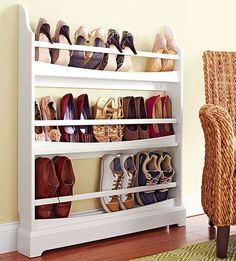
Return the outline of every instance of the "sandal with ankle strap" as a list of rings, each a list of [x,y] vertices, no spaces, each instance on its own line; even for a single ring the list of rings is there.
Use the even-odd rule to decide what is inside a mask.
[[[50,96],[45,96],[47,97],[43,97],[41,103],[41,109],[43,120],[57,120],[56,104],[52,97]],[[61,137],[61,133],[60,132],[58,126],[44,126],[45,135],[46,137],[46,141],[54,141],[59,142]]]
[[[123,110],[123,99],[120,97],[114,97],[112,101],[112,106],[113,110],[112,119],[121,119],[124,117]],[[122,125],[110,125],[109,128],[109,136],[111,141],[113,142],[117,142],[122,141],[122,140],[124,133],[124,126]]]
[[[95,119],[111,119],[113,114],[112,102],[112,98],[111,98],[107,100],[106,98],[102,97],[100,97],[97,101],[95,105],[93,106],[93,110]],[[110,141],[109,132],[109,126],[107,125],[94,125],[93,128],[93,132],[95,139],[99,142],[108,142]]]

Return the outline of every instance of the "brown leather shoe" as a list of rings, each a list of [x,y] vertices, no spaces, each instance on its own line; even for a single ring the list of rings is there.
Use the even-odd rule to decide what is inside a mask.
[[[143,97],[135,97],[135,102],[136,114],[138,119],[146,119],[147,117],[146,109]],[[149,137],[149,132],[148,125],[146,124],[140,124],[139,126],[138,124],[138,129],[139,139],[148,139]]]
[[[37,158],[35,161],[35,198],[38,199],[56,197],[58,186],[59,188],[59,182],[57,177],[56,174],[55,168],[52,160],[48,158]],[[37,206],[35,209],[35,214],[36,218],[40,219],[45,218],[52,218],[53,216],[53,204],[49,204],[47,205]]]
[[[124,119],[136,119],[137,117],[136,113],[135,100],[133,96],[128,96],[124,98],[123,99],[123,107]],[[124,128],[124,137],[123,135],[124,140],[128,141],[129,140],[138,140],[139,137],[138,128],[136,124],[132,124],[128,125],[125,125]]]
[[[73,194],[73,186],[75,182],[75,178],[72,166],[70,159],[64,156],[59,157],[59,156],[53,158],[54,166],[55,164],[56,174],[58,179],[60,183],[57,193],[57,196],[68,196]],[[58,218],[63,218],[68,217],[70,210],[71,206],[71,202],[67,202],[63,203],[59,203],[54,205],[54,215]]]

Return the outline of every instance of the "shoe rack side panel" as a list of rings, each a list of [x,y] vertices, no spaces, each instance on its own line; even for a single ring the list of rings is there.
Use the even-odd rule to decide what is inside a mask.
[[[180,59],[176,63],[175,70],[178,71],[180,80],[179,83],[169,83],[167,87],[167,93],[170,97],[172,102],[172,109],[173,117],[176,118],[178,123],[174,125],[175,129],[176,138],[178,143],[178,147],[171,149],[172,158],[174,167],[176,171],[175,181],[177,182],[177,188],[170,190],[170,196],[176,198],[176,205],[181,206],[182,204],[183,186],[182,177],[183,173],[182,162],[183,161],[182,156],[182,151],[183,143],[182,145],[183,137],[183,52],[177,47],[175,48],[179,51]],[[175,38],[173,31],[169,27],[165,27],[165,32],[172,36],[175,41]]]
[[[18,52],[18,209],[20,221],[20,226],[18,236],[18,242],[22,240],[19,239],[19,233],[29,233],[34,230],[34,157],[33,152],[34,130],[33,124],[34,118],[34,76],[33,72],[34,50],[34,36],[30,28],[29,20],[27,12],[23,6],[19,5],[18,8]]]

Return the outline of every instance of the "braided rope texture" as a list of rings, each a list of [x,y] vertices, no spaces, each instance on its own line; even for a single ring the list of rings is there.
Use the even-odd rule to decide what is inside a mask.
[[[227,110],[221,106],[217,106],[210,104],[208,104],[201,107],[199,114],[205,138],[205,162],[203,171],[202,186],[202,205],[205,212],[215,225],[219,226],[223,226],[236,224],[236,177],[234,171],[234,165],[233,130],[232,120]]]
[[[204,70],[205,92],[206,103],[211,104],[218,105],[223,107],[229,112],[233,124],[234,132],[235,137],[236,135],[236,52],[225,52],[207,51],[203,53]]]

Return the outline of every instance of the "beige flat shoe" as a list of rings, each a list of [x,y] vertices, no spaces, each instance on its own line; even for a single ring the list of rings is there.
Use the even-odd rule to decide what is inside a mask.
[[[177,48],[175,46],[174,41],[169,35],[165,35],[165,37],[167,41],[166,48],[167,48],[165,52],[165,53],[170,54],[177,54]],[[173,71],[175,66],[175,62],[176,61],[172,60],[163,59],[162,63],[162,67],[161,71]]]
[[[52,40],[50,34],[50,26],[48,22],[43,18],[40,18],[38,22],[38,23],[35,35],[35,41],[49,42],[52,43]],[[51,63],[51,59],[50,52],[49,48],[44,48],[36,47],[35,50],[35,61],[43,62],[47,63]]]
[[[53,42],[56,43],[68,44],[72,44],[69,35],[70,31],[69,27],[65,22],[61,21],[60,20],[57,24],[55,33],[53,38]],[[54,64],[67,66],[70,62],[71,51],[70,50],[56,49],[52,49],[51,51],[52,59],[52,63]]]
[[[56,106],[55,102],[51,96],[45,96],[47,97],[43,97],[41,103],[41,109],[43,120],[57,120]],[[44,129],[46,137],[46,141],[54,141],[59,142],[61,137],[61,134],[59,130],[58,126],[45,126]]]
[[[166,48],[166,39],[163,35],[159,34],[157,34],[155,39],[153,47],[152,52],[157,53],[163,53],[167,51]],[[162,69],[162,59],[158,58],[156,59],[150,58],[152,59],[148,59],[146,71],[149,72],[160,72]]]

